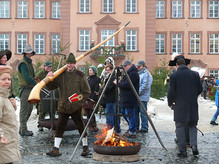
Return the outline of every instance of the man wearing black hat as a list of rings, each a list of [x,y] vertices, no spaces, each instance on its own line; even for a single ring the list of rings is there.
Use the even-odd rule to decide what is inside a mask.
[[[52,151],[46,153],[47,155],[52,156],[60,156],[61,154],[59,151],[60,144],[69,118],[70,115],[72,118],[81,136],[83,132],[85,127],[82,116],[82,107],[83,101],[87,99],[90,95],[91,91],[86,77],[84,73],[76,69],[75,65],[76,61],[74,56],[73,53],[70,53],[66,61],[67,65],[67,70],[66,70],[56,78],[52,81],[47,84],[48,89],[54,89],[59,88],[60,90],[58,105],[58,124],[56,128],[55,137],[54,147]],[[87,132],[82,139],[83,149],[83,153],[82,151],[81,156],[85,156],[89,154],[89,151],[87,137]],[[69,101],[68,98],[75,93],[83,95],[83,99],[78,101],[72,102]],[[47,76],[54,76],[53,72],[49,72]]]
[[[176,66],[177,70],[170,75],[170,81],[167,98],[168,98],[168,104],[171,109],[174,105],[174,118],[176,129],[176,135],[178,142],[179,151],[176,156],[183,157],[187,157],[186,146],[186,137],[185,130],[188,126],[189,130],[189,140],[194,156],[199,154],[197,147],[197,129],[196,127],[199,119],[198,114],[198,104],[197,100],[199,95],[202,91],[202,86],[199,75],[198,73],[191,70],[186,66],[190,61],[189,59],[185,59],[183,55],[179,55],[169,62],[169,66]]]
[[[18,78],[19,84],[20,100],[21,104],[20,111],[20,123],[19,134],[22,136],[32,136],[34,132],[27,130],[27,122],[31,114],[33,108],[33,104],[27,102],[28,98],[28,97],[32,89],[37,82],[34,79],[35,75],[34,70],[32,63],[31,57],[35,55],[35,51],[32,49],[30,45],[27,45],[24,50],[23,54],[23,58],[20,62],[18,66]]]
[[[46,87],[45,86],[45,91],[40,93],[41,100],[43,100],[39,103],[38,108],[39,120],[40,120],[44,119],[46,114],[49,113],[51,119],[52,114],[51,113],[51,102],[53,107],[53,109],[52,107],[53,113],[53,118],[55,113],[55,112],[57,109],[57,101],[53,100],[52,99],[52,103],[50,97],[51,96],[50,93]],[[36,76],[39,81],[43,80],[47,75],[48,73],[52,71],[52,62],[50,61],[45,61],[44,64],[44,69],[37,74]],[[43,131],[43,127],[39,125],[38,124],[39,131]],[[58,92],[59,91],[55,90],[55,97],[58,97]]]

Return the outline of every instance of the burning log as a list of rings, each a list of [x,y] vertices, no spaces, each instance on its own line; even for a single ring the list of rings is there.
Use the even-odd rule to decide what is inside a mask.
[[[102,132],[98,133],[95,137],[97,138],[97,140],[94,144],[94,145],[111,146],[128,146],[139,145],[139,143],[130,143],[128,138],[125,137],[119,134],[115,133],[113,133],[113,129],[109,130],[106,127]],[[111,136],[111,133],[113,134]],[[108,138],[107,136],[108,134]]]
[[[137,154],[140,150],[141,145],[139,143],[135,142],[129,142],[129,139],[119,134],[115,133],[113,133],[113,129],[109,130],[106,128],[99,133],[95,136],[97,139],[98,140],[94,143],[93,148],[96,153],[110,155],[128,155]],[[108,134],[108,138],[107,136]]]

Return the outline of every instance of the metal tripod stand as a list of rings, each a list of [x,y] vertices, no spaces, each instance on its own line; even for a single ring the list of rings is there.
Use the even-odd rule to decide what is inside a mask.
[[[116,67],[111,74],[103,90],[91,115],[90,118],[87,123],[81,136],[80,137],[78,142],[70,158],[70,161],[72,161],[76,151],[79,145],[80,144],[83,137],[93,116],[95,112],[96,111],[101,99],[105,93],[106,87],[109,83],[112,76],[115,71],[115,69],[122,69],[127,77],[128,80],[133,92],[135,95],[139,103],[143,109],[153,130],[155,132],[156,136],[157,137],[159,142],[163,148],[167,153],[169,160],[171,161],[170,157],[169,156],[168,152],[163,143],[160,137],[157,132],[153,123],[147,112],[138,95],[138,94],[135,89],[128,74],[125,70],[124,67]],[[115,124],[117,124],[117,117],[118,117],[121,115],[117,113],[118,111],[118,103],[116,103],[116,114],[115,112],[116,119]],[[116,98],[118,101],[118,94]],[[117,128],[117,125],[115,125],[116,127],[114,128]],[[118,93],[117,91],[116,93]],[[117,75],[118,77],[118,74]]]

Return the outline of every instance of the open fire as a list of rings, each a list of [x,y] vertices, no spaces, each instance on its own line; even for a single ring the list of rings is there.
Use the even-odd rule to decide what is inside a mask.
[[[129,142],[128,138],[125,137],[119,134],[113,132],[114,130],[115,129],[108,130],[108,128],[104,128],[106,129],[102,129],[102,131],[96,135],[95,134],[95,138],[97,138],[97,140],[94,144],[94,145],[109,146],[119,146],[123,147],[130,146],[136,146],[140,144],[136,142]]]

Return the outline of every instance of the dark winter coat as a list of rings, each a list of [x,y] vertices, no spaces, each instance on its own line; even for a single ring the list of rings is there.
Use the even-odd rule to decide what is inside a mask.
[[[174,121],[179,122],[185,122],[198,121],[199,117],[198,116],[198,101],[197,103],[198,96],[202,91],[202,86],[200,78],[197,72],[195,72],[191,70],[184,65],[180,65],[177,71],[171,74],[170,77],[170,83],[168,91],[168,105],[173,107],[173,103],[175,103],[174,112]]]
[[[126,76],[126,74],[118,84],[118,86],[120,89],[120,104],[122,108],[134,108],[138,105],[138,101],[133,91],[132,90],[131,85],[130,85],[128,80]],[[128,70],[127,72],[132,82],[137,93],[139,93],[139,77],[138,70],[133,64]]]
[[[112,82],[116,79],[114,74],[113,74],[107,86],[106,85],[106,89],[104,95],[106,103],[114,103],[116,100],[116,85]],[[109,79],[110,75],[110,73],[106,78],[104,83],[106,84]]]
[[[95,100],[93,101],[97,101],[98,100],[98,96],[94,93],[96,92],[100,92],[99,91],[100,78],[95,75],[91,75],[93,76],[89,76],[87,79],[91,90],[91,94],[89,98]]]
[[[68,70],[65,71],[52,81],[46,85],[50,90],[58,88],[60,89],[58,105],[58,112],[69,114],[71,114],[79,110],[81,110],[83,101],[87,99],[90,95],[91,92],[90,89],[87,79],[84,73],[76,69],[75,68],[72,72],[66,71]],[[68,99],[68,97],[69,97],[75,93],[84,95],[83,96],[83,100],[79,101],[76,101],[71,103]]]

